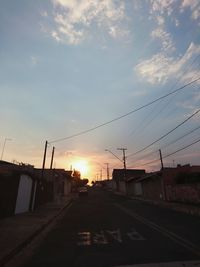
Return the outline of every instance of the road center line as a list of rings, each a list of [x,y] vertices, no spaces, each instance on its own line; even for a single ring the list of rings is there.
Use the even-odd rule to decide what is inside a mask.
[[[191,251],[195,254],[199,256],[200,256],[200,251],[198,247],[189,241],[177,235],[163,227],[162,227],[147,219],[137,214],[131,210],[119,204],[114,203],[113,205],[114,205],[129,215],[133,218],[141,222],[151,228],[166,236],[174,241],[185,248]]]

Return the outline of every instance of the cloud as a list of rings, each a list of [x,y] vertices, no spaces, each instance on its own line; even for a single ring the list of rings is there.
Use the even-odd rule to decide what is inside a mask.
[[[165,16],[170,18],[173,23],[174,21],[175,27],[179,26],[180,22],[177,18],[177,16],[181,13],[182,13],[188,9],[190,9],[191,13],[191,19],[196,20],[200,19],[200,4],[199,0],[181,0],[183,1],[177,0],[151,0],[150,3],[150,14],[155,17],[159,17],[157,18],[160,19]],[[161,22],[163,26],[162,20],[160,20],[159,22],[158,20],[158,25],[162,25],[160,24]]]
[[[197,20],[199,17],[200,19],[200,4],[199,0],[183,0],[183,2],[182,2],[180,11],[183,12],[186,8],[190,8],[191,12],[192,10],[192,16],[191,14],[192,19]]]
[[[191,64],[191,62],[190,62],[194,57],[200,53],[200,46],[193,43],[191,43],[183,56],[176,58],[171,57],[166,54],[161,52],[154,55],[149,59],[147,59],[139,63],[134,69],[139,76],[146,79],[149,83],[154,84],[162,83],[162,84],[166,83],[167,80],[176,76],[176,77],[181,75],[185,72],[183,67],[187,64]],[[191,66],[190,70],[187,71],[187,72],[182,79],[184,81],[188,81],[192,79],[196,74],[197,76],[197,71],[193,65],[193,67]]]
[[[165,83],[168,76],[167,73],[169,73],[169,69],[172,62],[173,62],[173,58],[167,57],[163,54],[161,53],[159,53],[154,55],[149,59],[145,60],[138,64],[135,68],[135,70],[142,78],[146,78],[147,81],[152,84],[161,83]]]
[[[151,5],[151,13],[156,12],[158,12],[162,14],[166,13],[169,17],[171,15],[173,11],[173,8],[174,4],[178,1],[176,0],[152,0],[150,1]]]
[[[164,25],[165,21],[165,18],[164,17],[159,15],[159,16],[156,17],[158,25],[161,25],[159,26]]]
[[[157,27],[151,31],[151,38],[159,40],[161,44],[161,52],[165,51],[163,52],[171,53],[175,50],[176,50],[172,35],[168,30],[167,27],[168,18],[170,15],[170,20],[177,26],[175,27],[179,26],[179,20],[171,14],[174,12],[176,1],[168,0],[151,0],[150,2],[150,6],[149,11],[150,15],[149,20],[153,19],[157,25]]]
[[[165,51],[171,52],[175,50],[175,47],[171,37],[170,33],[166,32],[162,27],[160,27],[156,28],[156,29],[152,31],[151,35],[153,39],[159,39],[161,42],[162,46],[162,50]]]
[[[127,35],[127,31],[122,27],[121,22],[125,19],[124,4],[122,1],[106,0],[99,1],[97,0],[73,0],[75,1],[67,0],[52,0],[54,7],[54,16],[55,28],[51,35],[54,39],[70,44],[78,44],[88,37],[91,32],[91,28],[94,27],[97,29],[103,29],[113,38],[120,38]]]

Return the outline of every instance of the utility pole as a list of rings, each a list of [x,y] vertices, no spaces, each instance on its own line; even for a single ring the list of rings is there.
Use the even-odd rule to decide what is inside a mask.
[[[163,167],[163,162],[161,149],[159,149],[160,158],[161,164],[161,170],[163,170],[164,166]]]
[[[42,172],[42,177],[43,179],[45,165],[46,158],[46,154],[47,150],[48,141],[46,141],[45,144],[44,154],[43,159]]]
[[[53,147],[52,152],[51,160],[50,169],[52,169],[54,156],[55,147]]]
[[[159,149],[160,158],[161,164],[161,182],[162,188],[163,200],[166,200],[166,190],[163,174],[163,168],[164,170],[162,155],[161,149]]]
[[[124,171],[124,178],[126,181],[127,176],[126,171],[126,160],[125,151],[128,149],[124,148],[117,148],[117,150],[122,150],[123,152],[123,157]]]
[[[100,169],[100,179],[102,182],[102,169]]]
[[[126,171],[126,160],[125,151],[128,149],[124,148],[117,148],[117,150],[122,150],[123,152],[123,160],[124,168]]]
[[[105,163],[107,166],[107,180],[109,180],[109,163]]]

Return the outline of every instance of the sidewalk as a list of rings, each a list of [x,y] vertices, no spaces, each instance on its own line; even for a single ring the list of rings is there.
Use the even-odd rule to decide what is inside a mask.
[[[144,199],[137,197],[129,197],[132,199],[141,201],[150,203],[154,205],[158,205],[162,207],[174,210],[180,212],[186,213],[191,215],[200,216],[200,206],[190,204],[174,202],[163,201],[155,200]]]
[[[128,196],[119,192],[114,192],[115,194],[124,196],[125,197],[135,200],[144,202],[170,209],[189,214],[191,215],[200,216],[200,206],[196,205],[183,203],[173,202],[164,201],[160,200],[156,200],[146,199],[141,197],[131,196],[130,195]]]
[[[39,208],[33,212],[30,212],[14,216],[0,220],[0,266],[2,266],[6,263],[23,248],[32,241],[35,237],[41,233],[43,229],[53,221],[57,216],[61,214],[64,209],[69,206],[72,201],[73,195],[65,197],[61,200],[56,202],[48,203]]]

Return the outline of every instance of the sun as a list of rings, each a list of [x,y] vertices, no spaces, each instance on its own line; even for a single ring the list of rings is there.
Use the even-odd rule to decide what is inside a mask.
[[[72,163],[73,170],[74,169],[80,171],[81,175],[82,176],[87,175],[88,169],[89,171],[88,162],[85,160],[78,160],[80,161],[76,161]]]

